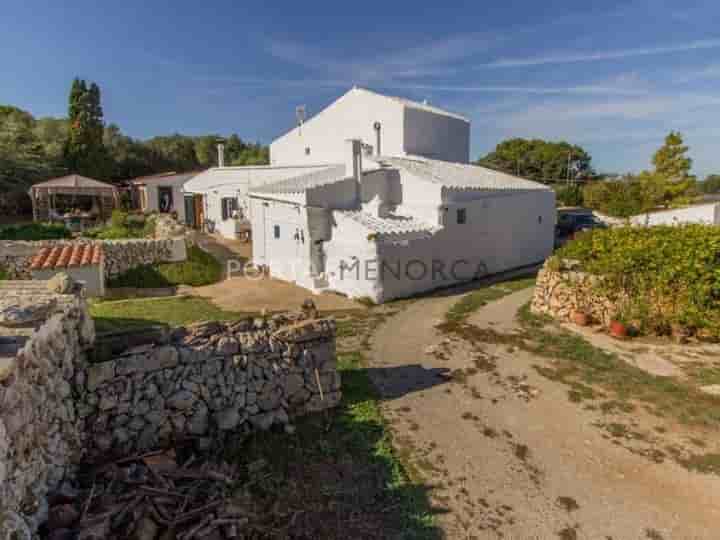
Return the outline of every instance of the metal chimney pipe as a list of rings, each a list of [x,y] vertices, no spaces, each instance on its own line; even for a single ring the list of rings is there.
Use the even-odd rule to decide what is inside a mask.
[[[376,121],[373,126],[376,133],[376,155],[378,156],[382,155],[381,150],[381,123],[378,121]]]
[[[217,145],[218,159],[218,167],[224,167],[224,144],[222,143],[218,143]]]

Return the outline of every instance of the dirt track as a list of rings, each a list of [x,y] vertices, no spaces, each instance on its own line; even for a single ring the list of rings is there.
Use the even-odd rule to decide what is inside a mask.
[[[438,519],[448,538],[579,539],[716,539],[720,528],[720,477],[689,472],[670,460],[660,464],[628,451],[593,425],[601,414],[568,401],[567,387],[538,375],[532,365],[549,365],[551,361],[505,345],[488,344],[474,349],[459,339],[442,335],[434,328],[460,296],[450,294],[417,301],[382,325],[374,336],[370,371],[385,400],[384,409],[394,429],[397,444],[410,459],[419,476],[433,487],[433,502],[440,512]],[[484,307],[468,321],[475,325],[513,331],[516,310],[529,299],[530,290],[522,290]]]

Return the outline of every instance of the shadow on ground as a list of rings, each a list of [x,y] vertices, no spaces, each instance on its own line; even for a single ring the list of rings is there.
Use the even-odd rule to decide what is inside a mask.
[[[450,369],[444,368],[426,368],[418,364],[384,368],[370,368],[365,371],[379,392],[381,399],[386,400],[396,399],[411,393],[419,392],[450,381],[451,377]]]

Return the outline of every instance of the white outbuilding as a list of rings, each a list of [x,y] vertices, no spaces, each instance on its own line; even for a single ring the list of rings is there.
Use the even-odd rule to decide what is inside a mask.
[[[279,182],[250,189],[250,212],[253,234],[253,261],[254,265],[268,267],[272,276],[295,282],[314,291],[332,290],[353,297],[367,297],[376,302],[384,302],[542,261],[551,253],[553,246],[555,203],[554,192],[544,185],[473,165],[449,162],[420,157],[363,156],[362,141],[352,140],[346,144],[348,158],[345,163]]]
[[[707,203],[688,206],[688,207],[652,212],[631,217],[631,223],[643,226],[668,225],[674,225],[694,223],[699,224],[720,225],[720,203]]]

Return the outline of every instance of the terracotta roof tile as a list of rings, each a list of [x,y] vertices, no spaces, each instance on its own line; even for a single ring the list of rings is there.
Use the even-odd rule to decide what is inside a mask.
[[[30,270],[61,268],[66,268],[100,264],[103,257],[103,250],[101,244],[67,244],[59,246],[41,248],[31,261]]]

